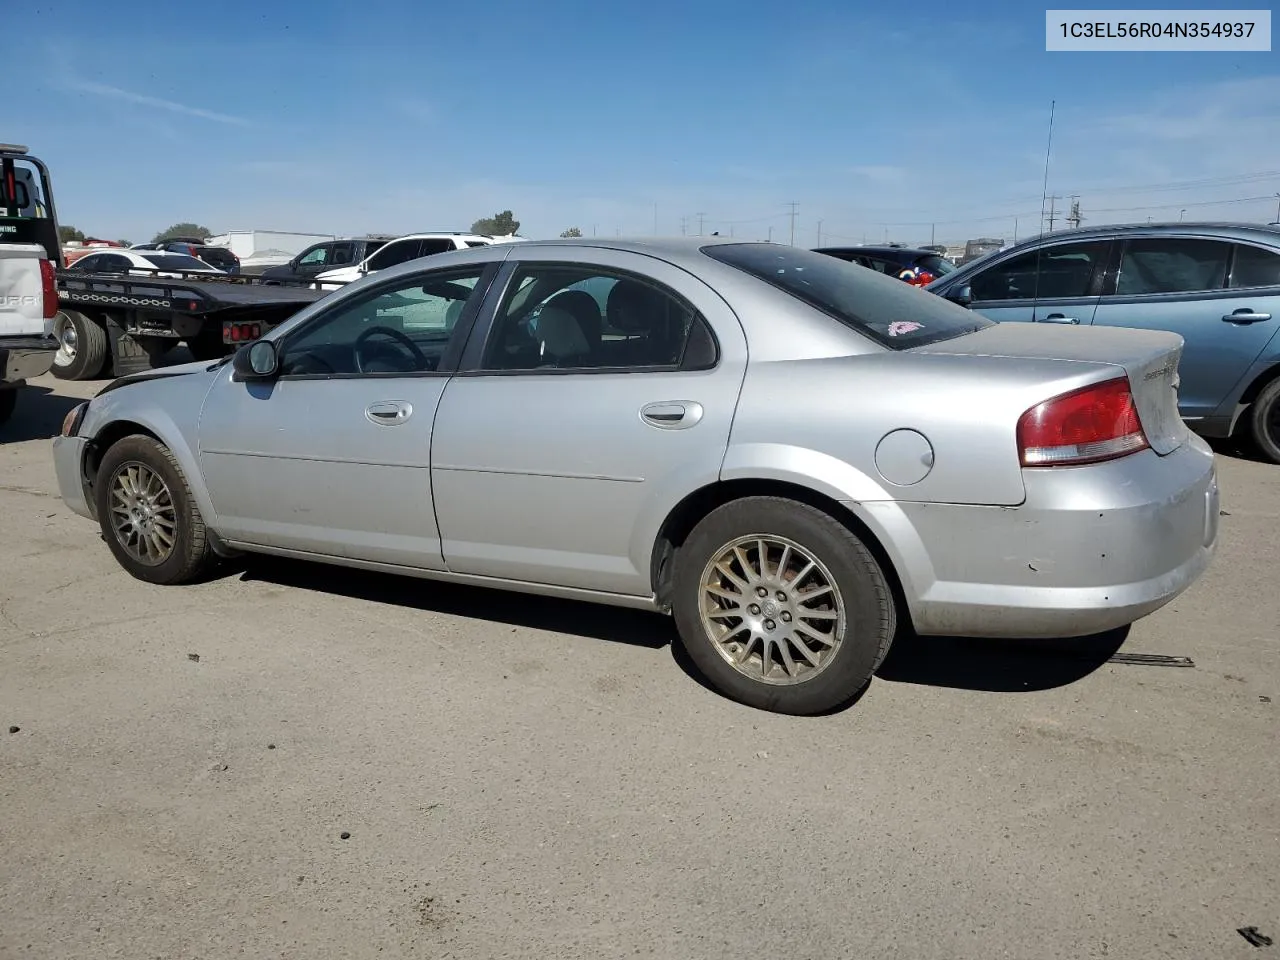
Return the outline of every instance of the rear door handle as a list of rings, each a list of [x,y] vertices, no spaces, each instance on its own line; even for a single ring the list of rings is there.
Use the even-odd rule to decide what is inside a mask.
[[[643,421],[652,426],[665,429],[684,429],[696,425],[702,418],[704,410],[701,404],[693,401],[667,401],[648,404],[641,408],[640,415]]]
[[[1041,322],[1045,322],[1067,324],[1079,324],[1079,319],[1072,317],[1068,317],[1060,313],[1055,313],[1044,317]]]
[[[1222,317],[1223,321],[1235,324],[1249,324],[1271,320],[1271,314],[1267,313],[1258,313],[1249,308],[1242,308]]]
[[[365,411],[365,416],[370,422],[383,426],[394,426],[407,421],[412,414],[413,409],[412,404],[405,401],[381,401],[371,404]]]

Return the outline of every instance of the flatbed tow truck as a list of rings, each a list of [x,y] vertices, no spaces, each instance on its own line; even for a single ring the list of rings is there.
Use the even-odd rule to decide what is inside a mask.
[[[329,293],[309,287],[264,284],[255,277],[223,276],[165,270],[146,275],[134,269],[129,275],[58,271],[56,279],[59,310],[52,329],[59,346],[51,371],[62,380],[86,380],[110,375],[121,376],[151,368],[180,341],[185,341],[195,360],[215,360],[266,333],[306,306]]]
[[[51,371],[61,379],[84,380],[131,373],[150,368],[182,340],[197,360],[217,359],[265,333],[328,292],[306,286],[268,285],[253,277],[164,270],[99,273],[67,268],[60,242],[51,181],[47,166],[22,146],[0,143],[0,252],[5,254],[0,276],[0,380],[0,393],[43,371],[32,357],[29,341],[53,356]],[[0,407],[12,407],[13,393],[0,395]],[[40,306],[41,277],[45,288]]]

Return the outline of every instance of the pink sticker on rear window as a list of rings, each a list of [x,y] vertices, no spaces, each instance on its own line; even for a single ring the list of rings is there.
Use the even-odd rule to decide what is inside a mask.
[[[923,328],[922,324],[912,321],[895,321],[889,325],[887,333],[891,337],[895,337],[900,335],[917,331]]]

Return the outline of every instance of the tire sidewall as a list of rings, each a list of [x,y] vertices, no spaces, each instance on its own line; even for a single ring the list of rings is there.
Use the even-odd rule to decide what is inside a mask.
[[[107,351],[106,332],[91,319],[78,311],[72,310],[61,310],[61,315],[74,327],[77,337],[76,353],[69,363],[60,363],[59,358],[62,354],[61,347],[55,355],[51,371],[58,378],[72,381],[92,378],[100,373],[105,365]]]
[[[1280,464],[1280,437],[1274,436],[1268,422],[1273,411],[1280,402],[1280,378],[1265,387],[1254,403],[1252,413],[1252,433],[1254,442],[1260,452],[1273,463]]]
[[[134,577],[151,583],[166,584],[180,580],[188,564],[188,555],[191,549],[194,505],[190,502],[186,484],[157,442],[148,437],[132,436],[119,441],[106,452],[99,467],[94,493],[101,532],[117,562]],[[175,545],[169,556],[162,564],[151,566],[138,562],[121,545],[111,527],[111,514],[109,506],[110,489],[116,472],[122,465],[131,462],[140,463],[158,474],[167,486],[175,509]]]
[[[673,575],[673,611],[682,645],[698,668],[715,687],[734,700],[769,711],[801,715],[825,712],[849,701],[867,685],[892,640],[896,622],[892,596],[878,563],[857,538],[831,516],[804,504],[771,498],[759,498],[732,502],[712,512],[700,522],[677,553]],[[714,552],[735,539],[755,534],[786,537],[822,561],[835,579],[846,612],[845,637],[833,661],[812,679],[793,685],[773,685],[749,679],[726,662],[706,636],[700,617],[701,574]]]

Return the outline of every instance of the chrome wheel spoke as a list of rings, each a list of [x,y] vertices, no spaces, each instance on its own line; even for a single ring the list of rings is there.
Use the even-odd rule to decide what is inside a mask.
[[[828,567],[802,545],[779,536],[752,534],[726,544],[712,556],[703,571],[700,590],[701,620],[705,635],[723,659],[736,670],[756,681],[776,685],[803,683],[827,667],[834,659],[844,638],[847,623],[841,591]]]
[[[109,522],[118,544],[134,559],[146,565],[157,565],[166,561],[176,547],[177,535],[176,505],[164,480],[156,471],[142,463],[131,461],[119,466],[111,478],[108,493]]]

